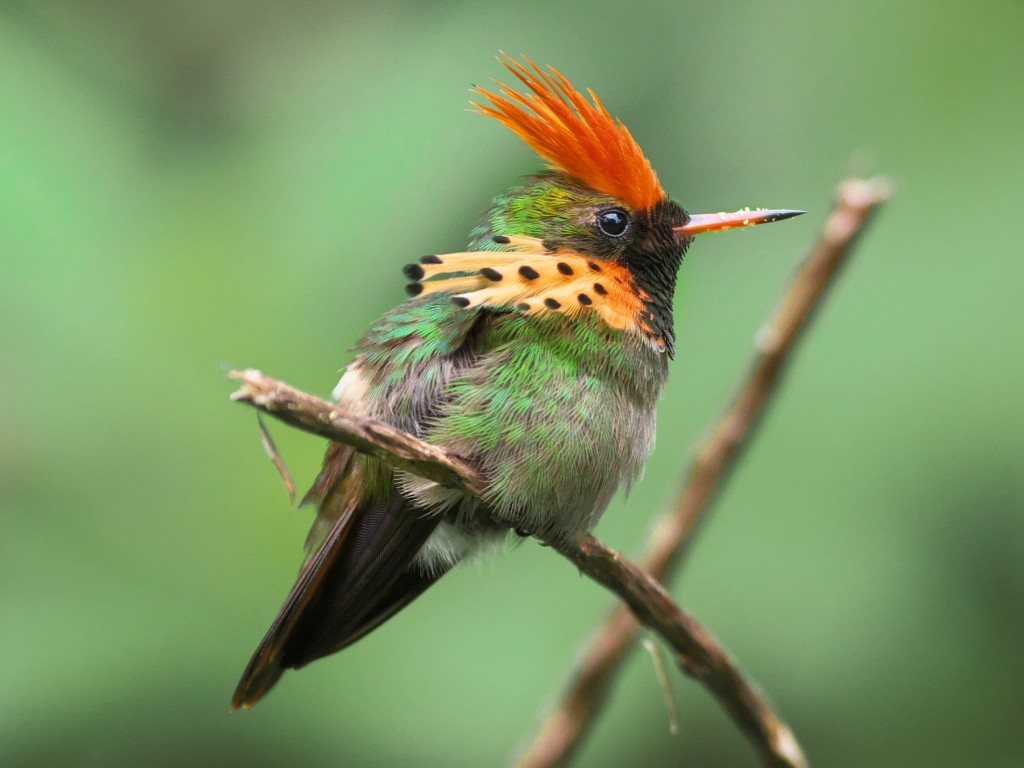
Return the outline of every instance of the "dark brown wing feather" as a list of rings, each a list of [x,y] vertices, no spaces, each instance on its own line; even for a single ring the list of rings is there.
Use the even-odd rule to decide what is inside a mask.
[[[348,646],[380,625],[418,596],[443,574],[443,570],[424,577],[408,567],[443,517],[426,514],[412,507],[393,484],[387,487],[391,469],[379,461],[356,453],[352,448],[333,442],[328,448],[321,472],[303,501],[318,506],[318,514],[305,544],[308,554],[296,582],[279,613],[246,668],[232,698],[232,708],[252,706],[270,690],[286,669],[299,667]],[[438,382],[445,377],[433,376],[444,368],[450,376],[475,362],[474,345],[488,322],[487,314],[458,311],[453,315],[446,340],[434,343],[439,357],[428,362],[418,376]],[[418,388],[422,401],[416,409],[425,419],[433,409],[431,402],[443,402],[442,386]],[[364,349],[393,352],[393,340],[383,331],[371,331],[359,345]],[[386,317],[380,327],[385,330],[407,320]],[[423,338],[411,336],[403,343],[420,344]],[[391,368],[383,365],[376,373],[382,376]]]
[[[428,578],[406,569],[441,520],[437,515],[427,516],[411,506],[395,487],[386,499],[353,503],[349,498],[346,510],[337,518],[322,544],[307,560],[284,605],[245,670],[232,698],[231,708],[250,707],[271,689],[286,669],[297,668],[353,643],[399,611],[432,584],[441,574]]]

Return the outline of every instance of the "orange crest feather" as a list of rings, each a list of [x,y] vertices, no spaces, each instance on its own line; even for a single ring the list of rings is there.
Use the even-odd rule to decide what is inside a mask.
[[[648,160],[625,126],[610,115],[595,94],[588,90],[592,103],[579,92],[552,66],[548,74],[524,56],[525,65],[505,55],[502,64],[532,92],[525,95],[499,83],[500,95],[475,87],[474,92],[490,101],[493,106],[472,103],[482,113],[498,120],[515,133],[552,166],[580,180],[593,189],[615,197],[635,209],[649,209],[662,200],[665,194]]]

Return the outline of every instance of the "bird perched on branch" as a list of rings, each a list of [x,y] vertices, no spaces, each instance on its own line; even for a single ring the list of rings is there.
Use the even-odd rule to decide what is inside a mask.
[[[487,478],[487,490],[479,499],[439,486],[336,443],[327,448],[322,470],[304,500],[319,510],[307,541],[307,555],[294,588],[243,674],[231,707],[251,707],[289,670],[345,648],[385,622],[464,558],[499,545],[511,531],[566,543],[594,527],[618,487],[627,486],[640,474],[654,443],[655,411],[674,351],[673,298],[678,269],[692,238],[699,233],[776,221],[802,212],[762,209],[692,216],[664,192],[652,167],[624,124],[613,118],[593,93],[583,96],[557,70],[506,57],[502,61],[524,90],[475,88],[477,111],[501,121],[544,159],[549,167],[495,198],[472,231],[467,251],[427,256],[405,268],[411,298],[379,318],[356,345],[357,355],[333,391],[340,408],[393,425],[468,460]]]

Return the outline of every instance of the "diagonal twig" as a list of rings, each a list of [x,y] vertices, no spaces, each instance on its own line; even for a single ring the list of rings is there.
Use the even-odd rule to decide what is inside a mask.
[[[755,745],[765,765],[797,768],[807,764],[794,735],[717,641],[693,617],[680,610],[660,583],[678,565],[683,545],[757,421],[797,337],[838,270],[851,244],[877,206],[888,196],[888,184],[879,180],[847,182],[839,188],[839,200],[819,239],[796,276],[772,322],[760,332],[754,366],[730,409],[697,455],[675,508],[657,525],[643,570],[589,535],[577,544],[554,547],[588,576],[617,594],[628,607],[616,610],[602,628],[576,672],[561,705],[548,720],[520,765],[536,768],[563,764],[575,750],[607,695],[617,667],[638,632],[637,620],[654,630],[674,650],[680,667],[703,683]],[[441,484],[479,494],[486,484],[474,469],[455,456],[382,423],[346,414],[333,405],[251,370],[228,374],[244,383],[233,396],[302,429],[342,442]]]
[[[771,765],[797,768],[804,765],[796,740],[730,656],[693,617],[679,609],[665,589],[634,564],[589,534],[577,544],[550,544],[588,576],[621,597],[643,624],[651,628],[673,649],[682,667],[704,684],[745,732],[757,741],[761,753],[774,756]],[[470,466],[443,450],[383,423],[345,413],[335,405],[305,393],[252,369],[229,372],[228,377],[243,382],[231,398],[255,407],[301,429],[341,442],[388,461],[393,465],[448,486],[478,493],[484,486],[484,479]]]
[[[664,516],[655,527],[642,568],[659,583],[667,580],[680,563],[686,541],[755,427],[800,334],[874,211],[890,194],[889,184],[882,179],[846,181],[839,186],[835,205],[818,238],[798,270],[773,318],[759,331],[754,359],[730,407],[697,453],[672,511]],[[639,626],[630,611],[619,605],[601,627],[572,674],[559,706],[551,713],[518,763],[519,768],[545,768],[564,764],[575,751],[607,697],[617,669],[639,633]],[[759,747],[765,765],[777,765],[771,750],[764,749],[772,738],[771,729],[762,732],[750,721],[744,729]],[[730,712],[742,726],[743,712]],[[805,763],[801,755],[794,765]]]
[[[242,381],[241,387],[230,396],[232,400],[247,403],[295,427],[349,445],[366,454],[385,460],[393,466],[449,487],[481,495],[486,485],[475,470],[459,458],[385,423],[350,414],[333,404],[267,376],[258,370],[228,371],[227,378]]]

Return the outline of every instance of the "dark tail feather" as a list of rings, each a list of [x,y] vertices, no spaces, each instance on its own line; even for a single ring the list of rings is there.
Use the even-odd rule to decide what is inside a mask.
[[[418,596],[440,576],[424,577],[406,569],[440,522],[440,515],[424,516],[394,490],[391,499],[355,508],[337,521],[324,542],[303,568],[280,613],[254,654],[242,676],[231,702],[232,709],[251,707],[271,689],[286,669],[300,667],[351,644],[381,624]]]
[[[323,655],[335,653],[351,645],[380,626],[395,615],[424,592],[429,587],[448,571],[448,567],[427,577],[408,571],[402,574],[381,598],[370,614],[367,615],[361,625]],[[295,664],[293,668],[298,668],[318,657],[314,657],[305,662]]]
[[[230,706],[232,712],[238,708],[249,709],[269,692],[276,684],[285,672],[285,668],[274,663],[257,664],[257,656],[254,656],[250,661],[233,695]]]

